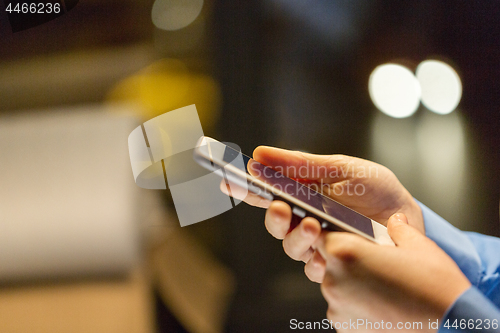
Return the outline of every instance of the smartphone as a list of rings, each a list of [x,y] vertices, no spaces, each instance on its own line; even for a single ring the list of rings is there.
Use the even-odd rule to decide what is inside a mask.
[[[266,166],[243,154],[239,150],[211,138],[205,136],[200,138],[193,152],[195,161],[203,167],[220,175],[231,190],[237,187],[240,194],[250,192],[268,201],[279,200],[283,201],[291,206],[293,214],[300,219],[310,216],[318,220],[321,224],[322,229],[330,231],[345,231],[355,233],[378,244],[395,245],[388,234],[385,226],[349,208],[294,180],[271,168]]]

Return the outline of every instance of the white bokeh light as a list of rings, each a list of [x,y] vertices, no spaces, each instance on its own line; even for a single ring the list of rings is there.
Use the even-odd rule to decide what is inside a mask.
[[[471,199],[467,197],[468,187],[469,173],[467,169],[468,163],[465,134],[460,113],[454,112],[448,115],[439,115],[426,110],[419,119],[416,135],[416,143],[418,148],[419,164],[421,171],[419,180],[424,188],[428,189],[425,197],[429,202],[441,205],[440,212],[456,223],[455,225],[462,228],[467,226],[464,217],[467,213],[466,207]],[[458,202],[464,203],[460,207],[456,207]]]
[[[381,65],[375,68],[371,74],[369,80],[369,93],[373,102],[378,109],[388,115],[395,118],[403,118],[411,116],[418,108],[420,103],[421,92],[420,85],[415,76],[409,69],[403,66],[389,63]]]
[[[203,6],[203,0],[156,0],[153,5],[151,14],[153,23],[157,28],[170,31],[182,29],[192,23],[199,15]]]
[[[462,94],[462,84],[459,76],[453,68],[447,64],[443,62],[435,60],[427,60],[420,63],[416,70],[416,76],[420,84],[422,90],[422,94],[421,98],[423,105],[433,112],[440,114],[447,114],[454,111],[460,101]]]

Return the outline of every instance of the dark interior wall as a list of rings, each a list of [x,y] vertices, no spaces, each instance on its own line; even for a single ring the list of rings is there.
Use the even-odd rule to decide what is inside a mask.
[[[368,96],[367,81],[371,70],[381,63],[398,60],[413,69],[422,60],[438,56],[452,62],[459,71],[463,82],[463,98],[459,108],[465,119],[475,145],[472,156],[479,156],[481,162],[470,162],[486,180],[477,186],[480,199],[471,214],[487,222],[477,230],[495,235],[500,233],[498,206],[500,184],[499,175],[499,86],[495,81],[500,75],[500,27],[496,22],[499,2],[441,1],[367,1],[358,7],[343,1],[310,1],[307,5],[275,0],[244,3],[220,0],[215,5],[215,64],[224,94],[223,113],[220,129],[222,139],[237,143],[248,155],[257,145],[266,144],[319,153],[341,153],[370,158],[370,125],[376,112]],[[241,206],[222,216],[222,228],[231,253],[226,258],[238,275],[239,287],[228,325],[230,331],[285,331],[290,319],[319,320],[324,318],[326,307],[317,288],[308,286],[300,278],[302,264],[292,262],[280,253],[281,245],[263,230],[264,211]],[[336,25],[326,19],[310,20],[316,16],[308,12],[329,15],[340,22]],[[280,296],[280,287],[287,295],[297,295],[291,300]]]
[[[247,155],[258,145],[264,144],[327,154],[335,152],[370,158],[370,126],[376,113],[367,93],[367,78],[375,66],[388,61],[403,60],[411,67],[430,56],[442,56],[454,63],[462,78],[464,91],[459,111],[464,117],[473,140],[474,159],[466,162],[479,171],[479,184],[467,184],[478,188],[471,214],[484,221],[482,232],[500,236],[498,205],[500,194],[500,107],[500,24],[500,1],[433,0],[347,1],[332,0],[320,1],[261,0],[257,1],[216,0],[208,3],[212,6],[209,30],[209,58],[201,61],[213,62],[213,71],[223,91],[222,115],[216,133],[219,140],[237,143]],[[325,317],[326,305],[317,286],[304,277],[302,263],[292,261],[283,253],[281,243],[270,236],[264,228],[264,211],[243,204],[219,217],[192,227],[193,232],[209,238],[215,252],[237,273],[238,289],[228,319],[228,332],[284,332],[290,319],[319,320]],[[64,16],[37,28],[13,34],[7,33],[0,38],[0,59],[2,63],[68,52],[84,52],[143,43],[152,44],[154,32],[150,17],[152,1],[89,1],[80,1],[76,8]],[[107,90],[118,80],[139,70],[143,65],[132,58],[133,66],[86,89],[87,93],[69,89],[55,94],[63,97],[20,104],[0,103],[2,113],[26,106],[37,108],[69,103],[102,102]],[[152,58],[145,59],[144,66],[154,57],[173,56],[166,52],[152,51]],[[0,30],[10,31],[4,14],[0,19]],[[0,94],[0,100],[7,100],[10,96]]]

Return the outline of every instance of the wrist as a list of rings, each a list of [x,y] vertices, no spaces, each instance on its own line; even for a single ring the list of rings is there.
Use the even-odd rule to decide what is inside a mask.
[[[409,225],[415,228],[419,231],[425,236],[425,228],[422,211],[420,207],[414,198],[408,193],[408,198],[404,206],[402,207],[401,212],[407,216]]]

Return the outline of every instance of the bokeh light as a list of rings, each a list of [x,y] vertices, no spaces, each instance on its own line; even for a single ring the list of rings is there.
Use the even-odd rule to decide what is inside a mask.
[[[463,217],[468,213],[464,207],[456,207],[456,203],[467,201],[466,196],[468,185],[467,155],[465,141],[465,134],[460,113],[455,112],[445,116],[426,111],[422,113],[417,126],[416,137],[421,175],[419,180],[425,189],[429,189],[425,195],[429,202],[439,203],[441,212],[453,221],[460,227],[466,227]]]
[[[371,127],[371,136],[372,154],[371,159],[388,167],[402,180],[411,180],[419,171],[419,156],[415,154],[416,148],[415,136],[416,130],[415,118],[411,117],[402,119],[398,119],[390,117],[378,111],[374,117]]]
[[[419,108],[421,92],[420,86],[413,73],[406,67],[396,64],[389,63],[381,65],[375,68],[371,74],[369,80],[369,94],[374,104],[379,110],[388,115],[395,118],[404,118],[410,116]]]
[[[416,75],[421,87],[421,100],[423,105],[433,112],[440,114],[447,114],[454,111],[460,101],[462,94],[462,86],[460,78],[456,71],[450,66],[443,62],[435,60],[427,60],[420,63],[416,70]]]
[[[182,29],[192,23],[199,15],[203,6],[203,0],[156,0],[153,5],[151,15],[153,23],[157,28],[170,31]]]

